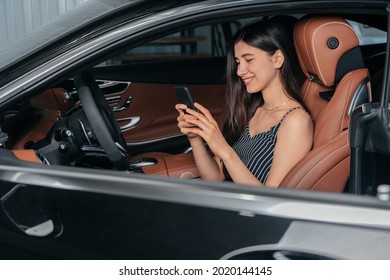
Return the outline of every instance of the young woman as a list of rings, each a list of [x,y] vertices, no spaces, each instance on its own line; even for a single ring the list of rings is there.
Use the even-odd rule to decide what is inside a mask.
[[[176,108],[179,112],[178,125],[182,133],[187,136],[192,147],[195,160],[202,178],[210,180],[222,180],[231,179],[236,183],[277,187],[289,170],[312,149],[313,137],[313,122],[299,95],[299,77],[300,71],[291,37],[282,24],[271,20],[253,24],[245,27],[234,36],[227,56],[227,86],[226,101],[227,105],[223,133],[219,128],[217,123],[208,110],[199,103],[194,103],[199,112],[190,109],[185,105],[177,103]],[[208,148],[204,145],[204,140],[207,144]]]

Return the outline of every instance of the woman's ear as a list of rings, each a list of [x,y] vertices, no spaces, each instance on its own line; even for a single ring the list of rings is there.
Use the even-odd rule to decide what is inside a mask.
[[[273,58],[273,62],[276,69],[280,69],[282,66],[284,62],[284,55],[282,51],[278,50],[274,53]]]

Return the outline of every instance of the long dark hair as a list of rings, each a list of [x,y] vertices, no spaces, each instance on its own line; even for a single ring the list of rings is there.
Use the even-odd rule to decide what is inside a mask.
[[[260,49],[272,55],[279,49],[284,55],[284,62],[280,70],[282,83],[284,88],[289,96],[299,102],[307,109],[304,105],[300,94],[301,78],[303,74],[299,65],[292,39],[292,27],[275,20],[267,20],[254,23],[243,28],[234,35],[227,51],[227,62],[226,107],[223,130],[224,135],[229,144],[233,144],[236,141],[249,120],[254,114],[257,108],[264,103],[263,97],[261,93],[251,94],[247,93],[244,83],[237,74],[237,64],[235,59],[234,48],[235,44],[241,41],[249,45]]]

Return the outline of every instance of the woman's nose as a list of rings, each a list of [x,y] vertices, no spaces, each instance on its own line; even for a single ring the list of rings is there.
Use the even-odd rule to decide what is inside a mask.
[[[245,75],[247,72],[246,68],[241,65],[243,64],[239,64],[237,67],[237,75],[241,77]]]

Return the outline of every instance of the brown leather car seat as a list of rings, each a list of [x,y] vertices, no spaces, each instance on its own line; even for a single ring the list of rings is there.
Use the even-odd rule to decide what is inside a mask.
[[[280,187],[321,191],[342,192],[347,184],[350,172],[350,148],[348,144],[348,130],[350,115],[353,109],[362,104],[370,101],[369,71],[365,68],[359,45],[359,39],[350,24],[344,19],[337,17],[318,17],[303,18],[294,26],[294,42],[301,67],[306,76],[306,80],[302,87],[303,98],[311,113],[315,124],[313,149],[306,157],[293,167],[280,184]]]

